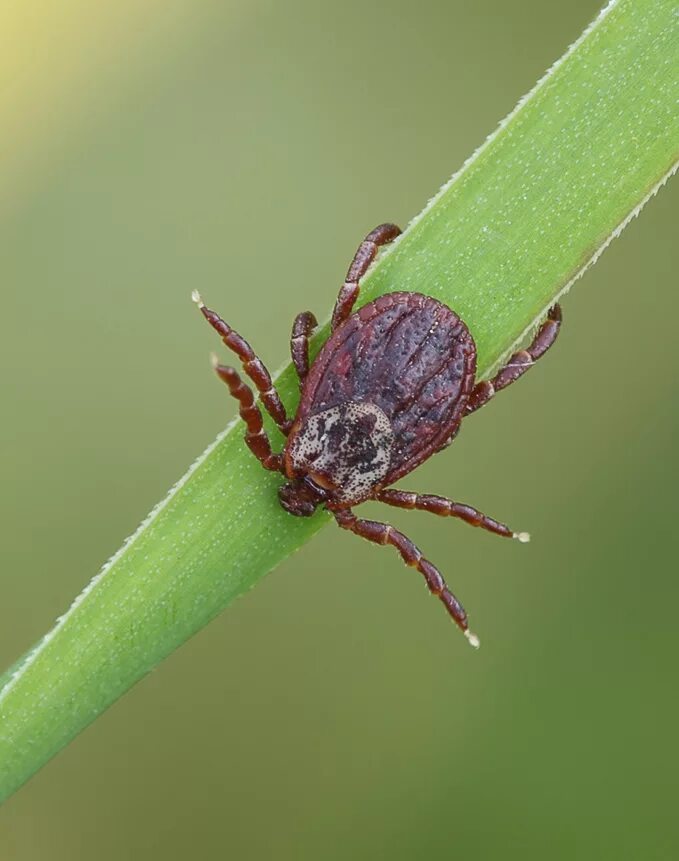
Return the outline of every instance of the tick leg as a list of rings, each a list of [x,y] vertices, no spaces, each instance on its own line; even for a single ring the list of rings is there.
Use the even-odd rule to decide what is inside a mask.
[[[478,648],[479,640],[468,628],[467,614],[461,604],[448,588],[441,574],[433,564],[423,557],[419,549],[403,534],[387,524],[357,518],[350,509],[337,509],[332,512],[340,527],[352,532],[372,542],[383,545],[389,544],[397,549],[406,565],[416,568],[424,577],[429,590],[441,600],[449,614],[466,636],[471,645]]]
[[[249,448],[266,469],[274,471],[280,471],[282,467],[282,459],[280,455],[272,452],[270,442],[263,425],[261,411],[254,401],[253,391],[243,382],[235,369],[231,367],[220,365],[214,356],[213,363],[215,371],[219,377],[228,387],[231,394],[239,403],[239,413],[246,425],[247,429],[244,439]]]
[[[260,395],[263,405],[282,433],[287,434],[290,424],[285,409],[272,381],[270,374],[262,362],[256,355],[247,341],[230,327],[218,314],[205,306],[197,290],[191,295],[205,318],[220,336],[224,344],[240,358],[244,371],[254,383]]]
[[[478,383],[472,391],[466,407],[465,415],[471,414],[487,403],[495,394],[517,380],[541,358],[554,343],[560,330],[562,315],[560,306],[556,303],[548,313],[547,318],[538,331],[528,348],[513,354],[507,363],[496,375],[492,380]]]
[[[309,339],[317,324],[315,316],[310,312],[302,312],[295,319],[293,326],[290,345],[292,360],[301,385],[304,381],[308,373],[309,367]]]
[[[375,497],[376,500],[398,508],[422,510],[441,516],[449,516],[458,518],[473,526],[481,528],[503,537],[514,538],[523,543],[529,542],[530,536],[525,532],[515,533],[504,524],[489,517],[473,507],[438,496],[432,495],[422,495],[410,492],[392,489],[378,491]]]
[[[400,228],[393,224],[385,223],[372,230],[362,242],[355,254],[337,298],[332,317],[331,330],[333,331],[349,317],[360,290],[360,280],[366,272],[374,259],[380,246],[386,245],[395,239],[401,232]]]

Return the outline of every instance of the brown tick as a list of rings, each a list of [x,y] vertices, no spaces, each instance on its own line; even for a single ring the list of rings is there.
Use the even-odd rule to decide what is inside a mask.
[[[492,380],[475,383],[476,346],[467,326],[450,308],[430,297],[414,292],[396,292],[381,296],[352,313],[363,277],[380,248],[400,235],[399,227],[384,223],[370,232],[357,251],[339,293],[332,316],[331,333],[310,367],[309,338],[317,323],[311,312],[300,313],[294,321],[291,340],[292,360],[300,381],[301,398],[295,417],[290,421],[268,371],[247,342],[203,303],[197,291],[192,295],[206,319],[241,361],[243,369],[258,390],[261,403],[287,439],[281,454],[273,453],[254,394],[233,368],[214,362],[215,371],[238,401],[240,414],[246,426],[245,442],[264,468],[282,473],[287,480],[278,491],[281,506],[293,516],[311,516],[319,505],[332,512],[339,526],[380,545],[390,544],[398,550],[406,564],[418,570],[473,646],[478,647],[478,638],[469,630],[466,612],[435,567],[405,535],[387,524],[356,518],[351,507],[371,499],[401,508],[425,510],[441,516],[452,516],[496,534],[526,542],[530,539],[467,505],[436,496],[388,488],[454,439],[463,419],[488,402],[494,394],[522,376],[555,342],[561,323],[560,306],[554,305],[529,347],[514,354]]]

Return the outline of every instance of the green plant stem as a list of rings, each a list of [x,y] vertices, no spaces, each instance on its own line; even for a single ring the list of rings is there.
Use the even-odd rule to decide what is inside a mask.
[[[394,247],[382,255],[364,282],[361,303],[395,289],[417,290],[435,296],[454,308],[469,326],[477,342],[481,375],[486,375],[596,257],[675,169],[679,152],[679,20],[676,4],[667,0],[621,0],[610,5],[414,221]],[[0,798],[6,797],[134,683],[324,525],[329,517],[323,512],[310,519],[292,518],[279,507],[275,490],[281,479],[263,471],[242,443],[242,428],[237,421],[205,452],[32,652],[5,675],[0,697]],[[277,379],[284,400],[293,410],[298,392],[289,366]]]

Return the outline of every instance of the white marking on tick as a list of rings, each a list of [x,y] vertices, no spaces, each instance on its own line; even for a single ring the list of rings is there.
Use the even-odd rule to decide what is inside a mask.
[[[294,469],[300,473],[321,476],[335,488],[335,498],[342,501],[355,501],[365,498],[373,487],[388,474],[393,437],[391,426],[386,414],[377,405],[367,402],[352,401],[335,406],[307,418],[290,444],[290,455]]]
[[[470,644],[474,649],[478,649],[480,646],[480,641],[478,637],[474,633],[469,630],[465,630],[464,635]]]

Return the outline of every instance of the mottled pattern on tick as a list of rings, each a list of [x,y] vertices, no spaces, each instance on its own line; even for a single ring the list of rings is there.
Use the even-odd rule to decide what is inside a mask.
[[[295,470],[313,477],[327,479],[336,489],[333,497],[339,501],[352,501],[370,494],[374,486],[379,484],[388,473],[393,439],[393,435],[388,418],[378,406],[365,402],[348,402],[322,411],[310,417],[294,438],[288,449],[291,461]]]
[[[414,293],[398,292],[385,295],[362,307],[333,333],[322,348],[306,381],[291,440],[308,419],[342,403],[365,403],[377,405],[388,419],[393,436],[388,473],[378,481],[384,487],[412,470],[434,452],[443,447],[457,431],[474,381],[475,353],[473,341],[467,327],[449,308],[430,297]]]

